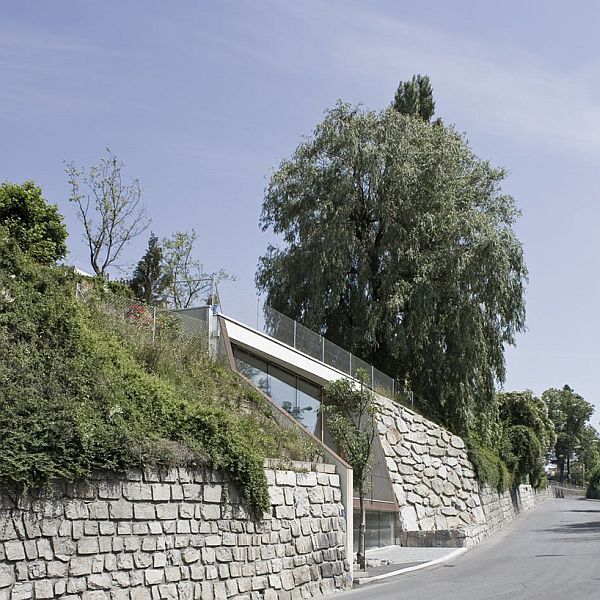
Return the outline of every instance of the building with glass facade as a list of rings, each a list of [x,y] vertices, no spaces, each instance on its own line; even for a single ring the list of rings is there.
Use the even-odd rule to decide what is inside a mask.
[[[219,317],[222,329],[227,339],[235,368],[308,432],[335,452],[335,445],[328,433],[326,420],[321,417],[319,410],[323,397],[323,387],[329,382],[349,375],[320,359],[319,353],[308,354],[276,338],[221,313]],[[396,541],[398,506],[391,484],[379,438],[377,435],[374,441],[374,462],[366,505],[367,527],[366,543],[368,548],[372,548],[393,545]],[[357,550],[358,498],[354,498],[352,504],[354,508],[354,550]]]

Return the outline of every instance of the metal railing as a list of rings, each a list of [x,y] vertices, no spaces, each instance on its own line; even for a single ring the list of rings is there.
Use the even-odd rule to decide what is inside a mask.
[[[404,385],[353,354],[287,316],[256,299],[248,296],[230,284],[228,290],[222,281],[218,289],[219,306],[224,315],[234,318],[315,359],[355,379],[360,371],[364,374],[366,385],[375,392],[391,400],[414,406],[415,397]],[[93,287],[78,283],[76,294],[79,300],[86,301],[95,300],[101,307],[103,312],[115,322],[127,325],[127,333],[136,337],[140,343],[163,344],[166,351],[173,353],[184,352],[188,345],[209,354],[216,360],[226,361],[226,352],[217,325],[211,327],[211,307],[207,306],[190,309],[176,310],[152,306],[139,301],[110,295],[103,299],[93,292]]]
[[[223,314],[255,328],[279,341],[352,377],[356,378],[358,371],[362,371],[366,379],[367,386],[375,392],[389,399],[412,405],[414,404],[413,394],[403,384],[329,340],[262,302],[259,298],[252,298],[230,283],[221,282],[218,287],[218,298]]]

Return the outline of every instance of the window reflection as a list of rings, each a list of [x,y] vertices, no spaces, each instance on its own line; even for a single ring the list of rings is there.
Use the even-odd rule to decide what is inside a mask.
[[[235,347],[235,359],[238,370],[252,381],[266,394],[274,400],[285,410],[312,432],[318,434],[317,430],[319,425],[318,412],[321,394],[320,387],[286,370]]]
[[[365,545],[367,549],[389,546],[395,544],[395,515],[393,512],[381,511],[366,511],[366,524]],[[358,530],[360,523],[360,511],[354,510],[354,551],[358,551]]]

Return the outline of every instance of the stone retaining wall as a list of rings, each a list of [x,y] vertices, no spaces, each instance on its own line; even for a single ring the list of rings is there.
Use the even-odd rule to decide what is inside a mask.
[[[552,492],[550,488],[542,490],[535,490],[529,485],[521,485],[516,489],[500,493],[492,488],[484,487],[481,491],[482,504],[486,519],[485,524],[466,528],[462,531],[462,545],[468,547],[474,546],[490,535],[499,530],[509,523],[517,516],[522,513],[533,509],[542,502],[552,497]]]
[[[376,417],[379,437],[391,483],[399,508],[400,529],[396,542],[406,546],[438,546],[455,547],[472,546],[508,523],[519,513],[533,508],[540,502],[551,496],[549,491],[537,492],[524,484],[516,490],[500,494],[489,488],[480,489],[473,466],[468,457],[463,440],[411,410],[378,396],[379,411]]]
[[[379,396],[378,401],[380,408],[377,415],[378,432],[395,496],[400,510],[400,527],[403,532],[424,532],[451,531],[469,525],[482,524],[486,521],[479,494],[479,486],[471,463],[468,458],[463,440],[434,423],[406,408]]]
[[[283,600],[316,596],[347,587],[350,580],[346,549],[345,525],[338,476],[331,465],[316,465],[304,472],[267,469],[272,511],[260,522],[250,519],[233,486],[226,483],[219,473],[183,470],[132,472],[125,477],[103,476],[86,486],[55,485],[53,498],[2,499],[0,506],[0,600],[43,600],[53,598],[95,600],[155,600],[186,599],[217,600]]]

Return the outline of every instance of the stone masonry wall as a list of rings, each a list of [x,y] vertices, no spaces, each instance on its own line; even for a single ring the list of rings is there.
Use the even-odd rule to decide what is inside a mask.
[[[379,410],[376,418],[379,437],[392,486],[399,508],[400,531],[397,536],[397,542],[403,545],[432,546],[472,546],[509,522],[519,513],[533,508],[541,501],[551,496],[545,492],[536,492],[529,486],[522,485],[516,490],[500,494],[489,488],[480,489],[473,466],[468,457],[463,440],[407,408],[378,396]]]
[[[379,396],[380,409],[377,415],[378,431],[392,485],[400,510],[400,525],[403,532],[429,532],[455,530],[460,527],[485,523],[485,517],[481,502],[478,483],[471,463],[468,458],[463,440],[430,421],[408,409]]]
[[[266,469],[272,509],[260,523],[250,519],[233,486],[226,483],[220,473],[181,470],[133,472],[121,478],[105,475],[85,486],[55,485],[52,497],[11,499],[3,497],[0,506],[0,600],[43,600],[53,598],[95,600],[228,600],[283,600],[312,597],[346,587],[350,579],[345,547],[345,525],[338,476],[331,465],[314,465],[315,470],[301,471]]]
[[[533,509],[543,501],[552,497],[552,492],[549,487],[543,490],[535,490],[531,485],[521,485],[514,490],[500,493],[496,490],[488,487],[483,487],[480,492],[484,513],[486,518],[484,524],[465,528],[462,533],[464,546],[470,547],[480,542],[493,533],[499,530],[520,514]]]

